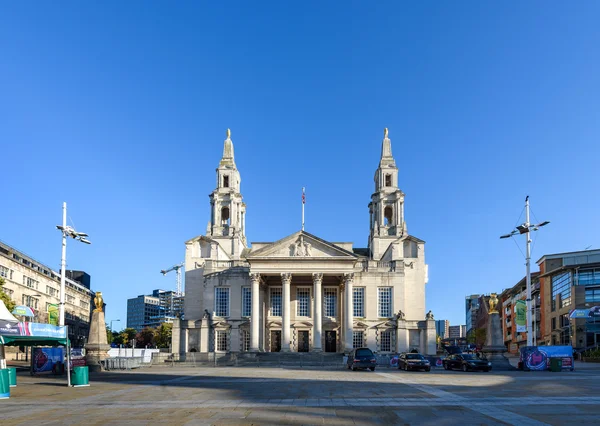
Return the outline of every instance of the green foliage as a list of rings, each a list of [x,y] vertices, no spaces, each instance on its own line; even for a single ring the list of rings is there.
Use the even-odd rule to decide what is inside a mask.
[[[0,277],[0,299],[5,305],[9,312],[12,312],[16,305],[4,291],[3,287],[5,284],[5,279],[2,277]]]
[[[113,343],[114,339],[113,333],[111,331],[108,325],[109,324],[106,324],[107,342],[110,346],[111,343]]]
[[[481,346],[485,345],[487,334],[487,333],[486,329],[482,328],[478,328],[473,330],[472,330],[467,339],[469,343],[473,343],[477,345],[477,346]]]
[[[164,323],[155,329],[154,336],[154,345],[158,348],[169,348],[171,344],[172,332],[172,324],[168,323]]]
[[[124,343],[122,334],[118,332],[113,331],[112,334],[112,343],[116,344],[117,345],[123,345]]]
[[[154,337],[154,329],[152,329],[147,327],[143,329],[143,330],[136,334],[135,338],[136,340],[136,347],[145,348],[143,347],[151,346],[153,345]]]
[[[137,333],[135,329],[131,328],[125,328],[120,334],[122,340],[122,344],[125,345],[129,345],[133,343]]]

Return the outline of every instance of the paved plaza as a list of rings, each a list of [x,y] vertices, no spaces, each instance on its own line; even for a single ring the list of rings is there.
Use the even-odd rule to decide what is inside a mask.
[[[51,376],[31,377],[25,372],[19,372],[17,387],[11,389],[11,399],[0,401],[0,422],[1,426],[24,424],[83,424],[87,425],[114,424],[225,425],[295,425],[316,424],[339,425],[393,425],[397,424],[442,425],[466,424],[497,425],[533,425],[598,424],[600,417],[600,368],[579,368],[574,372],[553,373],[547,372],[467,373],[438,370],[428,373],[382,368],[375,372],[365,371],[353,372],[341,369],[300,369],[284,368],[206,367],[155,367],[130,371],[99,373],[90,375],[91,387],[67,388],[64,379]]]

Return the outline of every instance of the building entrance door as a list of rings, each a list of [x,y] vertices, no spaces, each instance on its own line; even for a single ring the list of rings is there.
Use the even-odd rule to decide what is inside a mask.
[[[337,352],[336,343],[336,331],[325,331],[325,352]]]
[[[298,331],[298,352],[309,352],[309,331]]]
[[[270,351],[273,352],[280,352],[281,350],[281,330],[272,330],[270,336],[271,336],[270,343]]]

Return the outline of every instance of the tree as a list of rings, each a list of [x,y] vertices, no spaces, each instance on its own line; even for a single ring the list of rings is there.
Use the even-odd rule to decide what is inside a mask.
[[[129,345],[133,343],[137,333],[135,329],[131,328],[125,328],[125,329],[121,331],[120,336],[121,336],[122,344],[127,345]]]
[[[114,340],[114,336],[109,327],[107,323],[106,325],[107,341],[107,343],[110,345]]]
[[[172,332],[172,323],[163,323],[155,329],[155,334],[154,338],[155,346],[159,348],[169,348],[171,344]]]
[[[113,331],[112,334],[112,342],[117,345],[121,345],[125,344],[123,340],[123,335],[122,337],[121,333]]]
[[[473,343],[480,347],[484,346],[486,341],[487,334],[486,329],[482,328],[479,328],[475,329],[469,334],[468,339],[469,343]]]
[[[0,299],[5,305],[9,312],[13,311],[16,305],[10,298],[8,294],[4,292],[5,279],[2,277],[0,277]]]
[[[150,328],[146,327],[135,336],[136,342],[136,347],[140,347],[143,348],[148,346],[152,346],[154,342],[155,330]]]

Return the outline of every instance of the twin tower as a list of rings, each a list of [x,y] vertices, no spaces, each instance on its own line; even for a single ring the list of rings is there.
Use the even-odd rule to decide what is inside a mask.
[[[210,221],[207,226],[206,235],[220,242],[223,247],[231,247],[229,255],[233,259],[240,259],[243,250],[248,247],[245,232],[246,205],[243,200],[240,188],[241,178],[235,163],[234,148],[229,128],[224,143],[223,155],[216,170],[217,180],[216,189],[210,194],[211,214]],[[371,201],[368,206],[370,217],[369,250],[370,258],[378,261],[388,248],[390,244],[399,238],[407,235],[407,229],[404,217],[404,200],[405,194],[398,188],[398,168],[392,154],[391,141],[388,136],[388,129],[385,128],[379,164],[374,176],[375,186],[375,191],[371,196]]]

